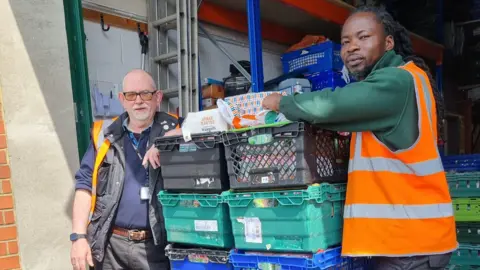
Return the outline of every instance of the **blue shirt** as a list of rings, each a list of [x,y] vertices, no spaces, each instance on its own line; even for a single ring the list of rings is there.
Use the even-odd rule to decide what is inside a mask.
[[[140,189],[148,185],[148,178],[147,171],[142,164],[142,160],[147,150],[151,126],[139,134],[135,134],[127,128],[127,119],[123,124],[125,131],[125,136],[123,136],[124,144],[124,152],[126,161],[124,185],[114,223],[118,227],[129,229],[149,229],[148,210],[149,205],[148,200],[141,200],[140,195]],[[80,168],[75,175],[76,183],[76,189],[83,189],[91,191],[91,183],[93,168],[95,160],[95,149],[91,142],[81,162]]]

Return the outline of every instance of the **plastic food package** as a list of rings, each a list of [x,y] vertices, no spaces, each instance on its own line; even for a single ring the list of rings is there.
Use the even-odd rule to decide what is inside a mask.
[[[228,123],[224,119],[221,112],[217,109],[213,109],[204,111],[196,112],[189,112],[182,125],[182,131],[184,139],[187,142],[191,140],[191,134],[197,134],[215,132],[223,132],[228,130]]]
[[[240,111],[238,112],[242,115],[255,115],[265,109],[262,106],[262,100],[267,96],[273,93],[279,93],[285,96],[288,95],[287,91],[270,91],[268,92],[250,93],[233,96],[224,98],[224,101],[229,102],[227,103],[234,104]]]
[[[287,121],[283,114],[268,110],[263,110],[255,114],[245,114],[244,111],[239,108],[235,105],[230,102],[223,100],[219,99],[217,102],[217,106],[220,114],[224,120],[236,129],[255,126],[274,123],[278,122]]]

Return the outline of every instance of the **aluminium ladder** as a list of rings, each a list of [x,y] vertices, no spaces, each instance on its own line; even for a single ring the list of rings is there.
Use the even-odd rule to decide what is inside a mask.
[[[179,111],[179,116],[186,117],[187,113],[198,111],[199,107],[199,92],[198,33],[197,0],[149,0],[148,6],[149,10],[148,14],[150,59],[150,70],[155,81],[159,89],[163,91],[166,100],[178,97]],[[175,63],[178,65],[177,72],[177,86],[173,86],[172,79],[173,75],[169,70],[169,66]],[[176,39],[172,42],[168,34],[169,30],[176,30]]]

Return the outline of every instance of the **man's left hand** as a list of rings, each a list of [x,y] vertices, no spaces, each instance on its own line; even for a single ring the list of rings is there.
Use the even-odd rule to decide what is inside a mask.
[[[147,168],[149,163],[150,164],[151,164],[154,169],[156,169],[161,166],[160,165],[160,154],[159,150],[154,146],[156,145],[152,145],[152,146],[147,152],[145,155],[142,163],[145,168]],[[182,135],[182,133],[181,129],[174,129],[167,132],[166,132],[164,136],[177,136]]]

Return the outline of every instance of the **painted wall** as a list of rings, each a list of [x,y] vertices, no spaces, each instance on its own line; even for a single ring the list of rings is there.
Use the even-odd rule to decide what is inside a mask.
[[[14,206],[16,210],[17,232],[22,269],[35,270],[60,270],[71,269],[69,254],[71,244],[68,239],[71,228],[71,201],[73,193],[73,175],[79,165],[67,43],[66,38],[63,2],[56,0],[31,1],[25,0],[0,0],[0,87],[3,93],[4,120],[6,125],[12,189],[14,193]],[[0,195],[1,199],[11,195]]]
[[[134,14],[140,17],[147,17],[147,0],[82,0],[83,5],[87,5],[90,3],[106,7],[117,10],[121,12],[125,12]]]
[[[133,69],[141,68],[141,48],[137,32],[111,27],[109,31],[105,32],[102,30],[100,24],[84,20],[84,29],[86,37],[86,47],[88,68],[92,101],[92,111],[95,111],[95,102],[93,92],[96,87],[102,94],[116,96],[118,92],[122,90],[122,82],[123,78],[127,72]]]
[[[141,47],[139,43],[138,35],[136,32],[113,27],[107,32],[103,31],[98,23],[88,21],[84,21],[85,32],[87,39],[86,43],[88,63],[89,75],[91,82],[91,91],[93,91],[95,84],[103,94],[114,93],[123,89],[121,85],[123,77],[129,70],[141,67]],[[200,71],[202,79],[207,77],[221,80],[226,77],[230,76],[229,70],[230,60],[205,37],[199,36]],[[226,31],[217,34],[216,38],[220,38],[219,42],[236,60],[249,60],[249,51],[246,36]],[[280,58],[283,47],[279,49],[267,51],[263,52],[264,70],[265,81],[274,78],[282,73],[282,68]],[[173,63],[170,67],[170,80],[172,83],[171,88],[177,86],[177,65]],[[170,111],[174,111],[178,103],[178,99],[171,99]],[[176,38],[176,31],[173,30],[168,33],[173,45]]]

